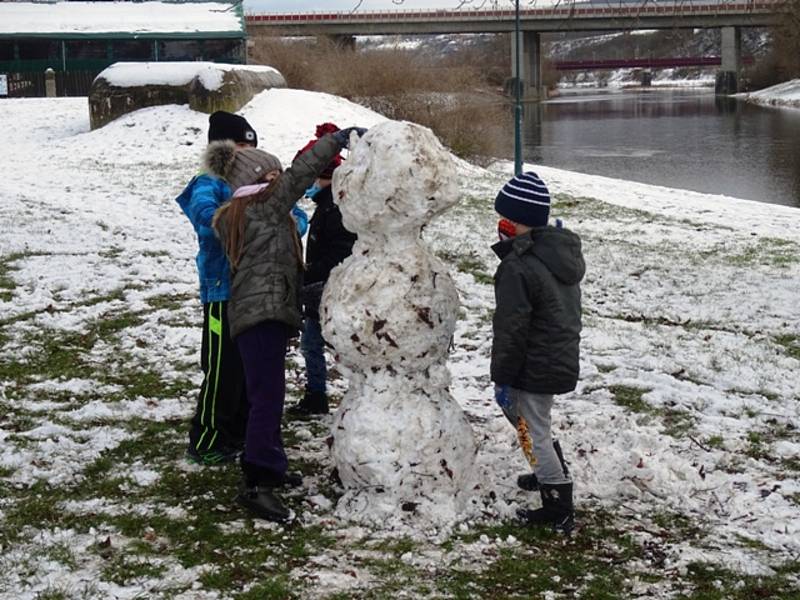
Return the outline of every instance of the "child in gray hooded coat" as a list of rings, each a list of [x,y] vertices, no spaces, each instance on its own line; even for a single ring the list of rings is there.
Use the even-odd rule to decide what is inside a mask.
[[[550,198],[547,188],[535,173],[527,172],[511,179],[496,196],[495,209],[503,219],[500,224],[501,241],[492,247],[501,260],[495,276],[496,309],[493,320],[493,338],[491,362],[491,378],[495,385],[495,399],[516,428],[522,449],[533,468],[533,475],[520,477],[520,487],[540,490],[542,508],[521,511],[520,516],[531,525],[547,525],[568,533],[574,526],[573,485],[559,445],[551,434],[551,412],[554,396],[574,390],[579,376],[579,348],[581,325],[581,293],[579,284],[585,272],[580,239],[576,234],[560,226],[548,226]]]
[[[275,492],[276,488],[285,485],[299,485],[303,479],[288,472],[288,461],[282,441],[281,422],[285,397],[285,360],[288,338],[296,336],[302,324],[300,297],[304,266],[299,238],[290,214],[292,206],[337,154],[349,144],[350,134],[365,131],[353,128],[326,135],[309,151],[297,157],[285,172],[279,166],[254,182],[258,184],[237,189],[230,202],[217,210],[213,225],[231,265],[232,280],[231,297],[228,307],[231,334],[239,349],[244,367],[247,393],[250,408],[242,464],[244,486],[236,501],[262,519],[285,521],[291,515]],[[234,158],[234,166],[238,165],[243,157],[240,151]]]

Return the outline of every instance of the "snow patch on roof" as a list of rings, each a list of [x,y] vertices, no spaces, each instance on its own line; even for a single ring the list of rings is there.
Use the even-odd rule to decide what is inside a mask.
[[[38,3],[14,2],[0,4],[0,34],[45,34],[50,33],[73,34],[128,33],[150,34],[155,33],[176,33],[243,32],[243,24],[237,11],[233,9],[230,3],[216,2],[183,3],[149,2],[72,2]]]
[[[274,68],[266,66],[225,64],[206,62],[147,62],[141,63],[122,62],[111,65],[97,76],[106,80],[110,85],[118,87],[129,87],[147,85],[170,85],[179,86],[187,84],[198,76],[204,87],[209,90],[215,90],[221,88],[224,73],[233,70],[245,70],[258,73],[279,73]]]

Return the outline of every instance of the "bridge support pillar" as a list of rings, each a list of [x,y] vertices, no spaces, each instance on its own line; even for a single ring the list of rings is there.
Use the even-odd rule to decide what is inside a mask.
[[[511,34],[511,49],[512,71],[513,78],[521,84],[521,93],[523,101],[532,102],[546,99],[546,91],[543,86],[542,77],[542,66],[541,41],[539,32],[523,31],[520,34],[520,73],[516,73],[516,58],[517,54],[516,45],[516,37],[514,33]]]
[[[741,65],[741,29],[738,27],[723,27],[721,31],[721,69],[717,74],[716,78],[715,91],[716,95],[728,95],[737,93],[738,89],[738,82]]]

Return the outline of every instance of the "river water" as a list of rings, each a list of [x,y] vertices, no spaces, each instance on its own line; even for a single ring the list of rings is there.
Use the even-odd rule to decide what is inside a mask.
[[[523,154],[525,161],[574,171],[765,202],[800,207],[800,110],[765,108],[726,98],[717,99],[711,90],[654,90],[567,92],[545,104],[525,106]]]

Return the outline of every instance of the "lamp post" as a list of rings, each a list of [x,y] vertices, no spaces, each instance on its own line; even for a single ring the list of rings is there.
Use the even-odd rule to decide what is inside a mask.
[[[515,56],[514,63],[515,75],[514,79],[515,87],[514,131],[514,166],[515,175],[519,175],[522,171],[522,154],[521,131],[522,112],[521,95],[522,80],[520,74],[520,13],[519,0],[516,0],[515,13]]]

